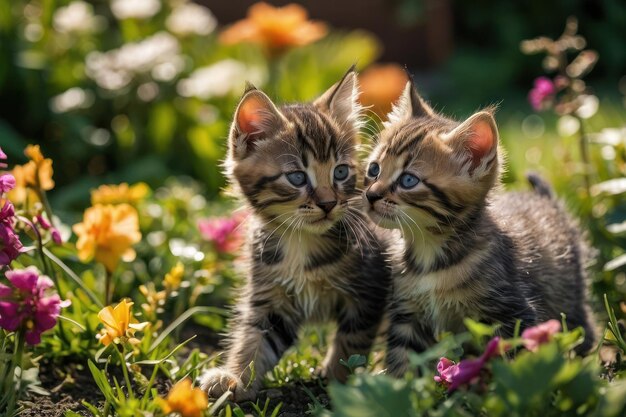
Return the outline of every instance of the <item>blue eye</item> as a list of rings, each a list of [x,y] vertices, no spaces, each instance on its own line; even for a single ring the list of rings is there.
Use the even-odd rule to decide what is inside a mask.
[[[286,174],[286,176],[289,182],[293,185],[297,187],[303,186],[307,182],[307,178],[305,173],[301,171],[297,171]]]
[[[338,181],[341,181],[347,178],[349,174],[349,169],[348,165],[342,164],[343,165],[338,165],[334,170],[334,179]]]
[[[378,176],[380,172],[380,167],[377,163],[373,162],[369,165],[369,166],[367,174],[370,177],[374,178]]]
[[[406,173],[401,175],[398,181],[399,185],[403,188],[406,189],[410,189],[416,186],[420,181],[417,177],[411,174]]]

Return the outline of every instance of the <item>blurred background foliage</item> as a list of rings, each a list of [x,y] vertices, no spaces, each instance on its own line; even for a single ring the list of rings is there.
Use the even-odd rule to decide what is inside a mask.
[[[318,42],[279,49],[262,43],[228,43],[224,36],[231,22],[243,18],[251,1],[242,2],[166,0],[136,1],[0,0],[0,145],[14,163],[24,163],[23,149],[30,143],[40,144],[45,155],[53,158],[56,187],[49,196],[60,218],[73,223],[89,203],[89,190],[101,184],[144,181],[155,189],[174,176],[189,176],[199,181],[195,192],[216,200],[225,184],[219,165],[224,154],[230,118],[247,79],[267,91],[280,102],[311,99],[336,81],[353,62],[364,70],[377,61],[400,63],[388,71],[379,71],[363,94],[374,94],[367,104],[389,103],[405,80],[397,71],[405,64],[415,76],[419,88],[437,109],[459,119],[478,108],[499,103],[498,121],[509,164],[504,180],[512,188],[526,188],[523,178],[527,170],[538,171],[552,181],[570,209],[579,216],[598,252],[596,292],[606,293],[617,308],[625,293],[626,204],[623,198],[626,171],[624,97],[626,93],[626,4],[617,0],[574,0],[510,2],[487,0],[464,2],[456,0],[332,1],[300,2],[324,28],[324,35]],[[526,98],[545,61],[543,54],[525,55],[520,49],[520,41],[542,35],[557,39],[569,15],[579,18],[579,31],[587,40],[587,47],[597,52],[600,60],[586,79],[587,94],[599,99],[595,110],[574,124],[562,114],[535,113]],[[579,139],[582,133],[590,146],[589,167],[581,169]],[[615,178],[615,185],[585,189],[585,176],[595,185]]]

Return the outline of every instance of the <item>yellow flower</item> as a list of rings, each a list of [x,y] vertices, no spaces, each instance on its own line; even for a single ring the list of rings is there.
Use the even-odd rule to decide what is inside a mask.
[[[192,388],[192,383],[190,379],[186,378],[174,385],[165,399],[158,398],[159,404],[165,414],[169,414],[175,412],[179,413],[183,417],[201,417],[208,406],[208,398],[206,393],[199,388]]]
[[[147,322],[139,323],[132,314],[131,309],[134,303],[124,299],[114,307],[108,306],[104,308],[98,313],[98,317],[104,326],[100,333],[99,339],[106,347],[112,342],[117,344],[127,341],[134,345],[140,342],[134,335],[135,331],[142,331],[148,324]]]
[[[291,47],[307,45],[325,36],[327,32],[326,24],[319,22],[309,21],[307,12],[302,6],[295,4],[290,4],[283,7],[275,7],[261,1],[249,7],[247,18],[237,22],[220,34],[220,41],[226,44],[235,44],[243,42],[249,42],[258,43],[266,47],[270,53],[279,53]]]
[[[116,204],[127,203],[133,205],[135,205],[144,199],[150,191],[150,189],[147,184],[141,182],[131,186],[125,182],[118,185],[102,185],[96,189],[91,191],[91,201],[92,205],[101,204]]]
[[[13,190],[8,193],[7,197],[13,202],[17,204],[24,204],[29,203],[29,205],[39,200],[37,193],[33,190],[41,190],[45,191],[53,189],[55,184],[52,178],[53,176],[52,160],[43,156],[40,149],[39,145],[30,145],[25,149],[24,154],[31,160],[23,165],[16,165],[11,172],[15,178],[16,184]]]
[[[73,231],[79,236],[76,245],[79,257],[84,263],[94,259],[104,265],[108,272],[113,272],[119,262],[120,258],[126,261],[133,261],[136,252],[131,247],[142,239],[138,223],[138,215],[136,209],[126,203],[115,206],[111,205],[96,205],[87,209],[84,214],[83,222],[73,226]]]
[[[165,276],[164,281],[164,285],[166,290],[170,291],[178,289],[180,287],[184,273],[184,265],[179,261]]]
[[[387,115],[391,110],[393,104],[401,95],[408,79],[407,75],[404,69],[396,64],[378,64],[369,68],[359,76],[359,81],[361,92],[359,100],[363,106],[368,107],[382,119],[385,120]]]

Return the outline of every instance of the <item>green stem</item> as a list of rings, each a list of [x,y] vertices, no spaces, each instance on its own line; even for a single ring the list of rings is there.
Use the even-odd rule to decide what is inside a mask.
[[[105,288],[104,301],[104,305],[107,306],[111,304],[112,290],[112,273],[110,272],[105,268]]]
[[[132,386],[130,382],[130,379],[128,371],[126,364],[125,355],[125,348],[122,348],[122,351],[118,350],[120,349],[115,349],[120,357],[121,364],[124,377],[127,387],[128,394],[130,399],[135,399],[134,394]]]
[[[23,372],[22,363],[23,353],[25,342],[25,333],[23,329],[19,329],[16,334],[15,339],[15,348],[14,353],[9,370],[9,375],[6,377],[12,379],[18,366],[20,369],[19,375],[15,384],[14,395],[10,395],[5,414],[5,415],[10,416],[14,415],[16,403],[21,395],[22,387],[21,385]]]
[[[54,227],[54,225],[53,214],[52,209],[46,194],[42,189],[39,188],[35,190],[35,191],[43,206],[46,213],[51,226]]]
[[[145,405],[149,398],[150,391],[155,380],[160,366],[160,364],[157,364],[154,368],[146,388],[146,390],[141,402],[143,407]]]
[[[587,198],[589,198],[591,194],[590,193],[591,183],[589,171],[590,163],[589,151],[588,147],[588,143],[584,127],[583,120],[579,117],[577,117],[580,125],[580,131],[579,144],[582,162],[583,162],[583,174],[586,192]]]

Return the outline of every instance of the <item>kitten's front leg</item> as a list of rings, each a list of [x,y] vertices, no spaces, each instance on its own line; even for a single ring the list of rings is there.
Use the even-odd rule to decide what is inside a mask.
[[[233,392],[233,400],[237,401],[248,400],[255,398],[265,373],[274,367],[281,357],[285,350],[293,344],[297,333],[297,324],[293,318],[269,309],[260,307],[254,308],[253,305],[258,305],[258,301],[245,308],[232,322],[232,332],[229,336],[230,345],[227,349],[226,354],[227,359],[224,367],[208,370],[201,378],[201,387],[208,393],[211,398],[219,398],[224,392],[229,391]],[[252,374],[254,366],[255,379],[251,381]]]
[[[390,316],[390,322],[387,334],[387,349],[385,361],[387,372],[388,374],[397,378],[402,377],[409,369],[410,364],[409,357],[409,352],[414,351],[420,353],[424,351],[435,342],[433,331],[427,324],[419,320],[418,314],[408,309],[403,309],[401,305],[391,305]]]
[[[323,362],[323,375],[329,378],[344,382],[349,375],[349,369],[340,363],[340,359],[347,361],[351,355],[363,355],[367,357],[378,332],[384,311],[383,307],[369,306],[360,305],[352,307],[345,308],[338,321],[338,328],[332,344]]]

